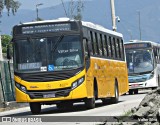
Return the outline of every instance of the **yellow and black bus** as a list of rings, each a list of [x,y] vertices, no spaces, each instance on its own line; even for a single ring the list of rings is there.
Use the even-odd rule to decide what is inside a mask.
[[[13,51],[14,73],[16,100],[18,102],[28,102],[32,113],[40,113],[41,109],[41,105],[56,104],[58,108],[71,107],[76,102],[84,101],[87,109],[95,108],[95,100],[101,99],[103,103],[111,102],[114,103],[118,102],[118,97],[128,91],[128,83],[127,68],[124,51],[123,38],[122,34],[106,29],[103,27],[89,22],[77,21],[64,18],[60,18],[62,19],[24,23],[14,26],[13,31],[13,38],[12,40],[14,52]]]

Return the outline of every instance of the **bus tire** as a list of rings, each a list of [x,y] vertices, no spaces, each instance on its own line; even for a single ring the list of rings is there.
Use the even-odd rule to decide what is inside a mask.
[[[39,114],[41,111],[41,104],[39,103],[32,102],[28,104],[30,104],[30,109],[33,115],[34,114]]]
[[[115,97],[112,97],[111,99],[111,103],[118,103],[119,99],[119,95],[118,84],[116,80],[115,87],[114,91]]]
[[[91,109],[95,108],[95,102],[96,98],[97,94],[96,96],[97,93],[94,87],[94,94],[93,92],[94,97],[92,98],[86,98],[85,101],[85,105],[87,109]]]
[[[135,89],[134,92],[134,94],[138,94],[138,89]]]
[[[87,98],[85,101],[85,104],[87,109],[91,109],[95,108],[95,97],[91,98]]]
[[[133,95],[133,91],[134,92],[131,88],[128,93],[130,94],[128,95]]]

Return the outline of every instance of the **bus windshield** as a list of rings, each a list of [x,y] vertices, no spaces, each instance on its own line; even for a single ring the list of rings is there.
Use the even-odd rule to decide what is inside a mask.
[[[80,40],[80,36],[76,35],[72,35],[68,36],[61,35],[61,36],[48,37],[34,38],[28,38],[21,40],[15,40],[14,51],[15,56],[14,54],[15,59],[14,57],[15,64],[14,62],[15,71],[20,72],[26,72],[53,71],[57,71],[76,68],[82,67],[83,63],[82,52],[82,48]]]
[[[128,72],[130,75],[133,74],[139,74],[151,71],[153,71],[154,66],[153,68],[152,52],[151,50],[126,50],[126,56],[127,62]]]

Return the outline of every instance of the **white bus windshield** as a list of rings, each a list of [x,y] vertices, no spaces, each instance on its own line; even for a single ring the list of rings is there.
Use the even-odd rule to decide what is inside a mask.
[[[65,36],[61,35],[63,36],[46,37],[38,38],[30,38],[22,40],[16,40],[15,43],[15,60],[14,58],[15,64],[15,70],[19,72],[38,72],[43,71],[41,72],[48,71],[58,71],[62,70],[71,69],[82,67],[83,62],[82,53],[82,48],[80,40],[80,36],[76,35]]]
[[[151,50],[138,50],[134,49],[136,50],[126,50],[126,57],[127,61],[128,73],[131,74],[139,74],[151,71],[153,71],[153,67],[154,69],[153,65],[152,52]]]

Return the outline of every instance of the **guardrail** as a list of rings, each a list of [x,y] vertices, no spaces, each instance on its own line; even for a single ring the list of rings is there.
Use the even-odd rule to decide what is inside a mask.
[[[13,85],[14,87],[14,82],[13,77],[14,79],[13,70],[13,64],[8,61],[0,61],[0,94],[1,100],[0,98],[0,103],[5,104],[6,102],[15,101],[15,94],[14,89]]]

